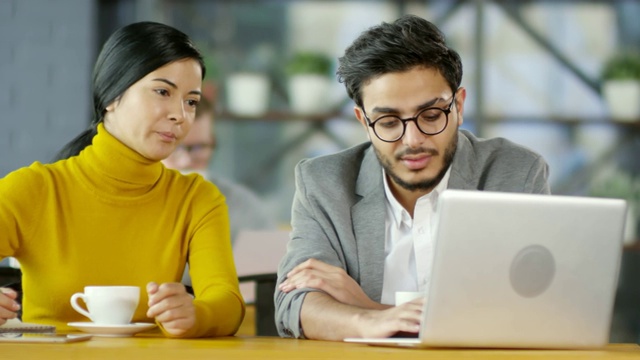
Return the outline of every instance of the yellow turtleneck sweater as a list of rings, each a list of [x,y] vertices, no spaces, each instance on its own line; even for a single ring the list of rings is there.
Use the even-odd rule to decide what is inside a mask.
[[[23,274],[23,321],[56,325],[59,331],[69,330],[67,322],[90,321],[73,310],[69,303],[71,295],[90,285],[135,285],[141,287],[141,298],[132,322],[154,321],[146,317],[148,297],[145,289],[148,282],[179,282],[188,259],[195,296],[196,326],[183,337],[222,336],[235,333],[244,315],[244,303],[240,294],[231,248],[227,207],[223,196],[213,184],[196,175],[185,176],[176,171],[165,168],[161,163],[146,159],[114,138],[100,125],[92,143],[77,156],[48,165],[37,163],[15,171],[0,180],[0,259],[11,255],[19,260]]]

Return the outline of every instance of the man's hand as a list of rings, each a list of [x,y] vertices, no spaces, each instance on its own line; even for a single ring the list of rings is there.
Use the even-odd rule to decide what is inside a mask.
[[[195,315],[195,308],[193,304],[193,297],[187,293],[183,284],[177,283],[164,283],[159,285],[154,282],[150,282],[147,286],[147,290],[149,297],[147,316],[155,319],[160,322],[168,333],[175,336],[180,336],[192,329],[196,322]]]
[[[341,268],[330,265],[315,259],[309,259],[292,269],[287,275],[287,279],[279,285],[279,289],[285,293],[300,288],[312,288],[324,291],[341,303],[356,306],[367,309],[384,309],[388,307],[371,300],[364,292],[357,282],[352,278]]]
[[[19,295],[15,291],[9,288],[0,288],[0,325],[4,324],[8,319],[12,319],[18,316],[16,312],[20,309],[20,305],[15,301]]]
[[[384,338],[392,336],[399,332],[415,333],[419,333],[420,329],[420,323],[422,319],[422,312],[425,299],[426,298],[422,297],[406,303],[384,310],[367,311],[357,316],[358,327],[360,331],[360,337],[367,338]]]
[[[352,337],[360,337],[383,338],[392,336],[399,332],[418,333],[422,316],[422,310],[425,298],[419,298],[395,307],[391,307],[384,310],[365,309],[341,303],[331,296],[322,292],[310,292],[305,295],[300,316],[301,325],[304,330],[304,335],[310,339],[341,341],[345,338]]]

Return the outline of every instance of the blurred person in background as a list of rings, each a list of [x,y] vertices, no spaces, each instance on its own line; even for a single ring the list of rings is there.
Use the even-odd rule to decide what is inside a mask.
[[[169,168],[175,169],[185,174],[196,173],[215,184],[225,197],[228,209],[231,233],[231,240],[233,244],[239,233],[244,230],[272,230],[277,228],[276,221],[268,211],[267,207],[259,196],[246,187],[220,176],[212,174],[209,167],[216,148],[217,140],[215,133],[215,110],[213,104],[203,96],[196,106],[196,119],[191,129],[182,142],[170,156],[162,162]],[[186,285],[191,286],[191,281],[187,269],[181,281]]]
[[[172,154],[162,162],[169,168],[175,169],[185,174],[196,173],[215,184],[225,197],[229,211],[232,244],[241,230],[264,230],[277,228],[276,221],[269,212],[265,203],[256,193],[244,186],[211,172],[209,167],[216,149],[217,141],[215,130],[214,105],[204,96],[196,106],[196,118],[191,130]]]

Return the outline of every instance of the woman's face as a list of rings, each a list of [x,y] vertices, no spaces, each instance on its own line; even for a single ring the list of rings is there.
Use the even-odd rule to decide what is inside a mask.
[[[104,121],[105,129],[112,135],[127,146],[148,159],[158,161],[163,159],[170,155],[189,131],[195,119],[195,107],[201,96],[202,74],[201,65],[191,58],[172,62],[151,72],[128,88],[123,95],[107,106]]]

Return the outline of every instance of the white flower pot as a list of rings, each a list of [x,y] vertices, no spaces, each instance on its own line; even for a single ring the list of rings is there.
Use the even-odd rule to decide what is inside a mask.
[[[640,120],[640,81],[634,80],[610,80],[603,83],[603,96],[609,109],[612,119],[622,121],[636,121]]]
[[[229,112],[241,116],[254,117],[262,115],[267,111],[269,105],[270,85],[269,79],[265,74],[255,73],[237,73],[229,76],[226,81],[227,99],[227,103]]]
[[[289,80],[289,96],[291,111],[297,114],[313,114],[327,111],[327,102],[330,85],[330,79],[324,76],[310,74],[308,75],[298,75],[292,76]]]

